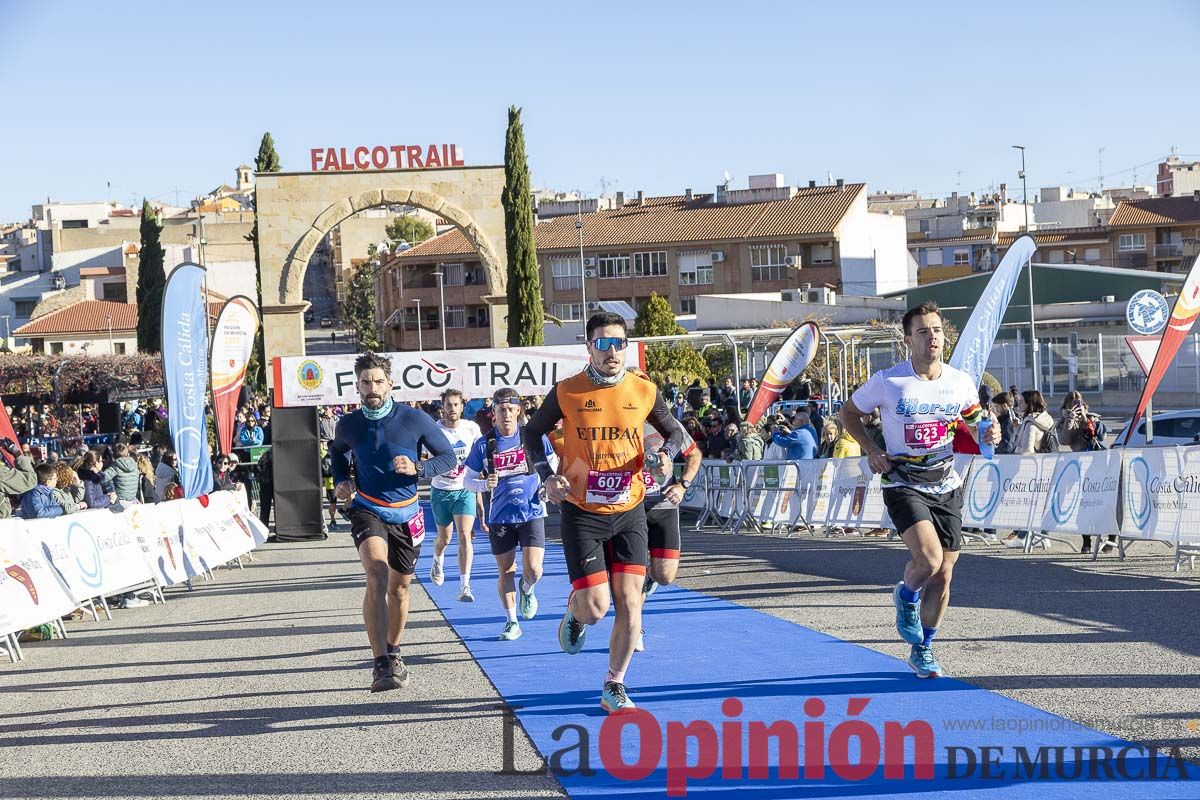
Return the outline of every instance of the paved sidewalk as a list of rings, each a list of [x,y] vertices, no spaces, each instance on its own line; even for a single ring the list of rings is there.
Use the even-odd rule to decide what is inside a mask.
[[[215,582],[198,584],[195,592],[171,591],[167,605],[115,612],[112,622],[68,624],[71,640],[29,644],[24,663],[0,665],[0,797],[46,798],[377,798],[560,797],[563,791],[552,777],[493,775],[502,768],[503,719],[498,695],[420,586],[414,586],[405,654],[414,678],[409,689],[370,695],[370,662],[361,615],[362,577],[348,534],[340,533],[325,542],[265,546],[244,571],[218,571]],[[514,766],[522,771],[540,764],[522,730],[515,729]]]

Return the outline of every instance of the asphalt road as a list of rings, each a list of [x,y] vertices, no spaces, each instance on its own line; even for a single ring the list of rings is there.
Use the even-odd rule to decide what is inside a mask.
[[[244,571],[224,570],[192,592],[171,590],[167,605],[115,612],[114,621],[71,623],[71,640],[28,644],[25,663],[0,665],[0,797],[45,798],[277,797],[378,798],[556,797],[562,790],[551,776],[494,775],[504,765],[502,700],[419,584],[414,586],[405,657],[414,675],[410,689],[379,695],[368,694],[369,662],[360,614],[362,580],[347,533],[335,533],[324,543],[267,545]],[[1200,758],[1200,625],[1200,572],[1172,573],[1166,547],[1141,543],[1123,563],[1110,554],[1095,564],[1063,548],[1030,556],[992,546],[969,545],[957,567],[951,608],[937,638],[938,656],[950,675],[1128,740],[1163,747],[1179,746],[1188,758]],[[680,584],[900,658],[907,652],[894,633],[889,593],[906,560],[902,545],[857,537],[831,539],[687,532]],[[514,766],[521,770],[538,766],[532,746],[519,728],[514,731]],[[480,614],[497,612],[487,586],[477,588]]]

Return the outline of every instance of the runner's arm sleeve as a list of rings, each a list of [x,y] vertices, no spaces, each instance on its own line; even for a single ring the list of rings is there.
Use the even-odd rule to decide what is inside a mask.
[[[558,455],[554,450],[552,445],[547,437],[543,437],[543,445],[547,457],[547,461],[552,470],[557,471],[559,463]]]
[[[485,493],[490,491],[486,480],[481,477],[481,473],[472,467],[469,462],[464,469],[463,482],[465,488],[472,491]]]
[[[653,406],[647,420],[663,437],[664,441],[661,449],[667,453],[672,460],[685,449],[687,433],[668,407],[660,391],[656,393]]]
[[[427,478],[444,474],[458,466],[458,457],[445,434],[427,414],[418,414],[416,427],[417,441],[416,451],[419,453],[422,447],[431,454],[430,458],[424,462],[423,475]]]
[[[553,452],[545,437],[550,433],[563,416],[557,396],[557,387],[553,387],[542,404],[522,429],[523,445],[526,451],[526,459],[534,468],[543,481],[555,474],[555,469],[551,466],[549,459]]]
[[[335,437],[329,441],[327,448],[330,460],[334,485],[349,480],[350,453],[351,449],[344,436],[347,417],[342,417],[335,426]]]

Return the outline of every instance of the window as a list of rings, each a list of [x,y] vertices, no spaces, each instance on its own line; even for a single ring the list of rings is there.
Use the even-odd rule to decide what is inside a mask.
[[[464,265],[461,263],[451,263],[438,265],[443,273],[444,286],[460,286],[464,285]]]
[[[446,306],[445,311],[446,328],[466,328],[466,321],[465,308],[462,306]]]
[[[699,251],[701,252],[680,253],[677,258],[679,274],[679,285],[683,286],[692,285],[711,285],[713,282],[712,251]]]
[[[1126,251],[1145,250],[1146,244],[1146,239],[1145,234],[1123,234],[1119,236],[1119,251]]]
[[[114,345],[114,350],[115,354],[126,354],[126,344],[123,342],[115,342]]]
[[[970,249],[955,249],[953,257],[953,265],[966,265],[970,264]]]
[[[926,260],[926,266],[943,266],[943,254],[941,249],[927,249],[924,251]]]
[[[930,231],[930,220],[926,219],[922,219],[918,221],[918,231],[923,234],[928,234]]]
[[[467,313],[467,326],[473,328],[484,328],[488,327],[489,321],[489,311],[487,306],[477,306],[469,309]]]
[[[811,263],[815,265],[818,264],[829,264],[833,263],[833,250],[832,246],[813,246],[811,249]]]
[[[580,267],[580,262],[578,258],[560,257],[552,257],[550,260],[553,289],[557,291],[572,290],[579,290],[582,286],[582,273]]]
[[[64,345],[62,342],[52,342],[50,345],[50,354],[59,354],[63,353]]]
[[[583,311],[582,303],[556,303],[552,305],[552,315],[562,321],[577,321],[582,319]]]
[[[1048,262],[1052,264],[1060,264],[1064,263],[1064,252],[1059,250],[1048,251]]]
[[[692,297],[680,297],[680,314],[696,314],[696,299],[693,295]]]
[[[667,276],[667,253],[663,251],[634,253],[634,275],[640,277]]]
[[[14,299],[13,303],[14,311],[14,316],[21,318],[22,317],[26,318],[31,317],[38,302],[37,300],[26,300]]]
[[[125,283],[118,283],[111,282],[102,284],[101,299],[107,301],[126,303],[127,299],[127,291]]]
[[[786,245],[763,245],[750,247],[751,267],[751,281],[779,281],[783,280],[785,272],[784,260],[786,256]]]
[[[1087,263],[1092,263],[1099,262],[1100,258],[1100,248],[1085,248],[1084,261]]]
[[[626,255],[605,254],[598,257],[598,277],[602,279],[621,278],[631,277],[630,257]]]

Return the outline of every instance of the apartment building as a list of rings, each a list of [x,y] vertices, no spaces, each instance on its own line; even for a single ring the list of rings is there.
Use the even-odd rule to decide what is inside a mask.
[[[1121,202],[1114,211],[1107,229],[1109,245],[1117,262],[1114,266],[1141,269],[1151,269],[1161,272],[1187,272],[1200,250],[1196,244],[1200,235],[1200,188],[1186,196],[1164,197]]]
[[[546,312],[562,321],[580,320],[602,301],[624,301],[637,310],[653,293],[666,298],[678,314],[695,314],[698,295],[802,291],[809,297],[832,299],[836,294],[871,295],[915,285],[916,270],[905,249],[903,216],[869,213],[864,184],[785,186],[781,175],[754,176],[747,190],[731,190],[721,185],[714,193],[648,197],[641,193],[628,200],[619,192],[612,202],[591,204],[582,214],[564,214],[539,221],[535,228]],[[447,347],[486,347],[489,312],[485,274],[477,253],[462,234],[454,230],[395,256],[381,267],[378,298],[385,342],[392,348],[441,347],[438,305],[444,302]],[[440,296],[437,272],[441,273],[443,301]]]

